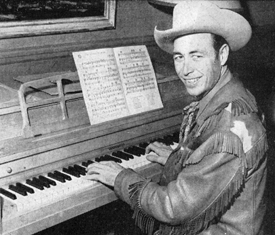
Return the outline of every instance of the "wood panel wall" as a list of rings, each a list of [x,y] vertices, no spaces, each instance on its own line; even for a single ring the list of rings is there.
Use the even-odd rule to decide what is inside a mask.
[[[111,47],[138,44],[144,44],[154,48],[153,30],[155,25],[160,19],[165,20],[171,18],[169,15],[159,11],[150,5],[144,0],[117,0],[116,29],[89,32],[73,33],[53,35],[4,39],[0,40],[0,81],[18,89],[18,84],[12,79],[17,76],[59,71],[66,71],[68,70],[75,71],[75,67],[72,56],[72,51],[78,51],[104,47]],[[152,49],[153,53],[156,49]]]

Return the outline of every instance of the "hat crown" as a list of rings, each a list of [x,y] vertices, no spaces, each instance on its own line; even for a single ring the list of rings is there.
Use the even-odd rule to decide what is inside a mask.
[[[175,39],[181,36],[198,33],[212,33],[223,37],[228,43],[232,51],[236,51],[245,46],[250,39],[252,34],[251,26],[245,18],[239,14],[231,10],[221,8],[212,2],[226,2],[222,0],[218,1],[202,0],[189,0],[185,1],[183,0],[174,7],[173,18],[173,26],[167,29],[161,30],[155,28],[154,36],[157,43],[161,48],[169,53],[173,53],[173,43]]]
[[[203,20],[205,14],[209,14],[209,11],[213,12],[214,11],[219,10],[219,8],[215,5],[210,2],[204,1],[183,1],[175,6],[174,8],[173,15],[173,28],[182,27],[185,25],[195,25],[198,20]]]
[[[220,8],[223,9],[227,9],[235,11],[239,11],[243,10],[242,6],[240,2],[240,0],[158,0],[158,1],[169,4],[169,6],[174,6],[183,2],[189,1],[202,2],[204,1],[209,2],[216,5]]]

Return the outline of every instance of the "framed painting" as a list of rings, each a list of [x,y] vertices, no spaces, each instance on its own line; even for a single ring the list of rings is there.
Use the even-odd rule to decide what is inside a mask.
[[[0,5],[0,38],[7,38],[33,36],[38,35],[55,34],[75,32],[81,32],[103,29],[107,29],[114,28],[115,26],[116,0],[1,0]]]

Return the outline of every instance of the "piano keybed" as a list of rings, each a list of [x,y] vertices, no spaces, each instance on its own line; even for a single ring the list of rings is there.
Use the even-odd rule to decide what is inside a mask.
[[[78,195],[82,192],[85,193],[90,190],[102,187],[103,184],[85,179],[86,171],[86,167],[94,162],[107,161],[114,161],[126,168],[131,168],[137,170],[147,167],[150,163],[146,158],[145,149],[148,144],[148,142],[144,142],[137,145],[127,147],[121,150],[116,150],[108,154],[96,157],[92,159],[75,163],[71,165],[56,169],[50,172],[38,175],[20,182],[16,182],[12,184],[6,185],[0,188],[0,194],[7,205],[12,205],[13,209],[5,211],[3,217],[11,222],[13,217],[17,217],[21,215],[27,214],[40,209],[49,205],[53,205],[64,199],[64,197],[69,198],[74,195]],[[174,148],[177,146],[179,133],[177,132],[170,135],[165,135],[164,137],[152,140],[150,142],[157,141],[162,142]],[[106,186],[102,193],[108,195],[110,190]],[[152,175],[157,172],[152,171]],[[114,195],[110,196],[115,199]]]

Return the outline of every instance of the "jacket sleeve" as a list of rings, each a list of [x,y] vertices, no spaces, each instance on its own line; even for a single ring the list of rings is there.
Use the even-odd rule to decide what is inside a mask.
[[[185,225],[192,224],[192,227],[199,222],[200,227],[209,222],[216,216],[223,212],[229,205],[239,191],[244,181],[244,166],[241,148],[242,144],[239,138],[235,136],[219,135],[217,135],[210,138],[191,154],[189,159],[177,178],[166,186],[161,186],[154,182],[150,182],[133,171],[128,169],[123,171],[117,178],[115,185],[115,190],[119,197],[130,204],[134,208],[140,209],[143,213],[156,219],[161,222],[171,225]]]

